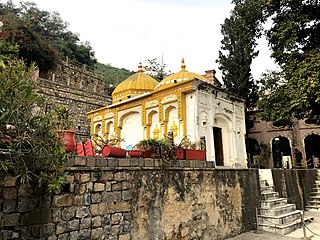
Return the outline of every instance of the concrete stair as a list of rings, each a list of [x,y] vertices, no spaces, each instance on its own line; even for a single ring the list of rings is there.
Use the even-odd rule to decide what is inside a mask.
[[[258,229],[266,231],[280,234],[284,235],[288,234],[293,231],[302,226],[301,215],[301,211],[296,209],[295,204],[288,203],[286,198],[280,198],[278,193],[274,191],[274,186],[269,186],[266,180],[260,181],[261,197],[260,206],[257,217],[258,223]]]
[[[317,176],[314,184],[310,194],[309,197],[307,204],[305,207],[305,210],[310,211],[320,211],[320,170],[317,170]]]

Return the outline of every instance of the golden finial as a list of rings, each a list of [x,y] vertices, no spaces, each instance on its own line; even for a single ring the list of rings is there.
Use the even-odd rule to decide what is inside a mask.
[[[143,72],[141,61],[138,66],[138,72]]]
[[[183,70],[185,70],[186,67],[185,62],[183,57],[181,63],[182,63],[181,68]]]

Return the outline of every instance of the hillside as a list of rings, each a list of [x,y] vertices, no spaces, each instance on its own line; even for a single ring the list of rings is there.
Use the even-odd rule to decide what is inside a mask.
[[[109,85],[111,84],[116,85],[127,78],[135,72],[133,72],[123,68],[118,68],[114,67],[109,64],[103,64],[98,62],[96,65],[96,73],[98,77],[102,79]]]

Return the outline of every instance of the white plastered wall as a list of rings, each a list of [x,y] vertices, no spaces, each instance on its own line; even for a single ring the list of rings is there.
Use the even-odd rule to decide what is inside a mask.
[[[195,139],[196,119],[196,112],[195,114],[196,107],[195,105],[196,101],[195,92],[193,92],[185,95],[186,99],[186,123],[187,133],[187,137],[191,140]]]
[[[143,128],[141,120],[141,114],[137,112],[132,112],[124,117],[121,132],[121,138],[124,139],[121,143],[121,147],[125,149],[126,149],[127,146],[132,146],[136,145],[139,141],[143,139]]]

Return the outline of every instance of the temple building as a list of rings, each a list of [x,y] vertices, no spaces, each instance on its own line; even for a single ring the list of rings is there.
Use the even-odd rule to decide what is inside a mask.
[[[215,70],[208,70],[204,76],[186,70],[186,65],[182,59],[181,71],[169,76],[160,82],[144,73],[140,64],[137,72],[119,84],[112,93],[112,104],[86,113],[91,122],[90,129],[92,135],[98,135],[105,140],[117,136],[124,140],[119,143],[121,147],[127,149],[135,145],[142,139],[161,138],[169,132],[173,132],[174,141],[177,145],[186,136],[190,140],[195,142],[204,137],[207,151],[206,160],[215,162],[215,166],[240,167],[247,167],[247,159],[245,143],[245,124],[244,101],[222,88],[215,76]]]

